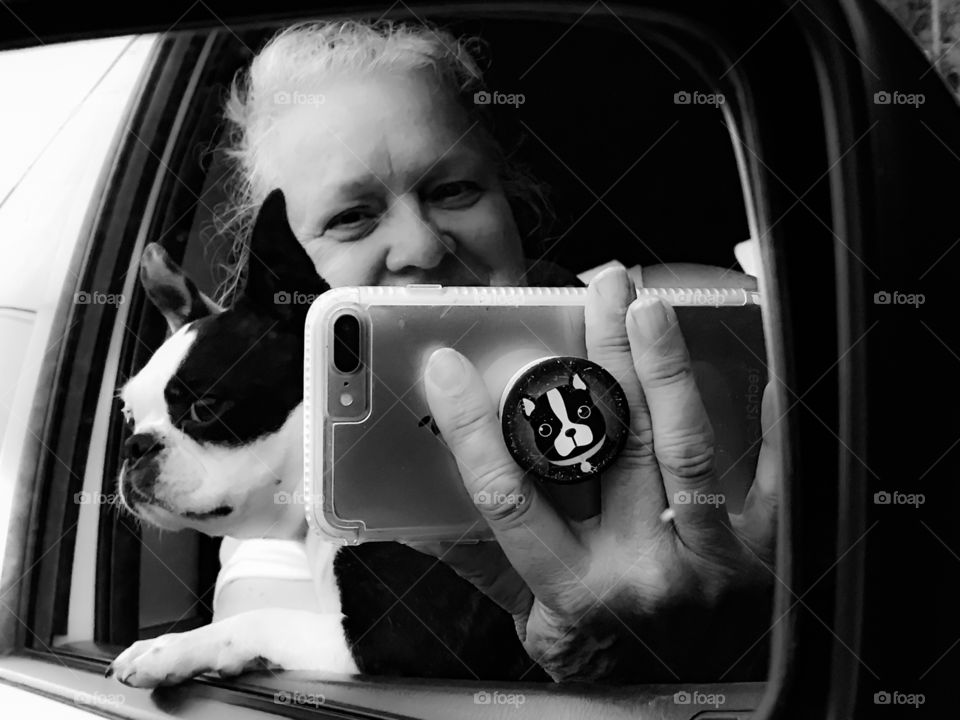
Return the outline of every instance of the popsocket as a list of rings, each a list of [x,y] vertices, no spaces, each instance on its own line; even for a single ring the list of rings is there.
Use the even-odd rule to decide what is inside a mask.
[[[508,450],[519,465],[542,480],[558,486],[572,486],[599,479],[599,474],[614,461],[623,447],[629,428],[629,409],[624,392],[613,376],[601,366],[583,358],[563,356],[537,359],[519,369],[505,387],[500,404],[501,427]],[[599,511],[599,483],[593,489],[581,488],[577,491],[562,493],[573,504],[568,508],[573,516],[589,517]],[[569,503],[559,500],[556,486],[550,495],[563,506]]]

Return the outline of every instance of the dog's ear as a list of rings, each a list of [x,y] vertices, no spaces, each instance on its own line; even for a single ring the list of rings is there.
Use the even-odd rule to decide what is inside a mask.
[[[575,389],[582,390],[586,390],[587,388],[586,384],[580,376],[579,373],[575,373],[571,379],[571,384]]]
[[[159,243],[149,243],[145,248],[141,258],[139,274],[141,282],[150,300],[160,311],[166,319],[171,332],[175,332],[185,324],[206,316],[222,312],[222,308],[197,288],[195,284],[169,256]]]
[[[287,216],[283,192],[278,188],[269,194],[260,208],[251,237],[246,283],[241,299],[266,311],[284,321],[302,324],[313,298],[331,288],[317,273],[312,260],[291,229]]]
[[[534,401],[526,397],[521,398],[522,409],[525,417],[530,418],[534,411],[535,407]]]

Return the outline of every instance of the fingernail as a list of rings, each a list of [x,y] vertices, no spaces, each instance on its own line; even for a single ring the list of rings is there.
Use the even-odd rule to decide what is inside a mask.
[[[437,389],[446,394],[455,394],[462,390],[466,383],[467,374],[464,359],[458,352],[450,348],[442,348],[435,351],[429,359],[427,367],[426,377]]]
[[[639,298],[630,305],[629,314],[635,327],[641,336],[649,343],[655,343],[663,336],[675,320],[675,312],[665,302],[656,297],[649,296]]]
[[[598,293],[608,303],[620,310],[625,309],[636,297],[636,289],[634,283],[627,273],[625,268],[613,267],[603,271],[594,278],[594,284]]]

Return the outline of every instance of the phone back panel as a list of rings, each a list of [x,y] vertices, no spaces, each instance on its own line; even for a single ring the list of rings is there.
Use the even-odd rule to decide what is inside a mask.
[[[422,372],[433,350],[452,346],[473,362],[487,383],[494,413],[506,379],[525,362],[538,357],[569,355],[585,357],[584,288],[338,288],[319,297],[308,315],[305,379],[305,488],[310,524],[328,536],[349,542],[377,540],[478,540],[493,537],[463,486],[455,460],[436,431],[426,399]],[[738,291],[711,291],[714,304],[678,304],[685,296],[673,293],[678,315],[717,440],[717,470],[729,509],[738,511],[754,474],[759,443],[759,395],[765,382],[762,326],[755,294]],[[344,310],[361,319],[362,380],[353,384],[362,391],[365,412],[358,417],[342,418],[340,379],[331,385],[332,324]]]

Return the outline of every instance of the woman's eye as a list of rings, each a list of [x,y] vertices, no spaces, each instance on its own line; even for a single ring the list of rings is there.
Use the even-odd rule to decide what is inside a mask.
[[[590,417],[591,413],[591,410],[587,405],[583,405],[578,408],[577,414],[580,419],[586,419]]]
[[[189,418],[194,422],[202,424],[211,422],[217,419],[219,412],[222,408],[219,400],[211,398],[202,398],[190,404],[189,411]]]
[[[475,203],[480,196],[482,190],[476,183],[469,181],[455,181],[441,184],[435,187],[429,195],[432,202],[440,204],[446,208],[455,209],[467,207]]]
[[[351,230],[361,228],[376,219],[377,214],[372,208],[364,207],[356,207],[344,211],[334,216],[326,225],[324,232],[331,230]]]
[[[546,423],[544,423],[539,426],[538,431],[540,436],[544,437],[548,437],[552,432],[552,426]]]

